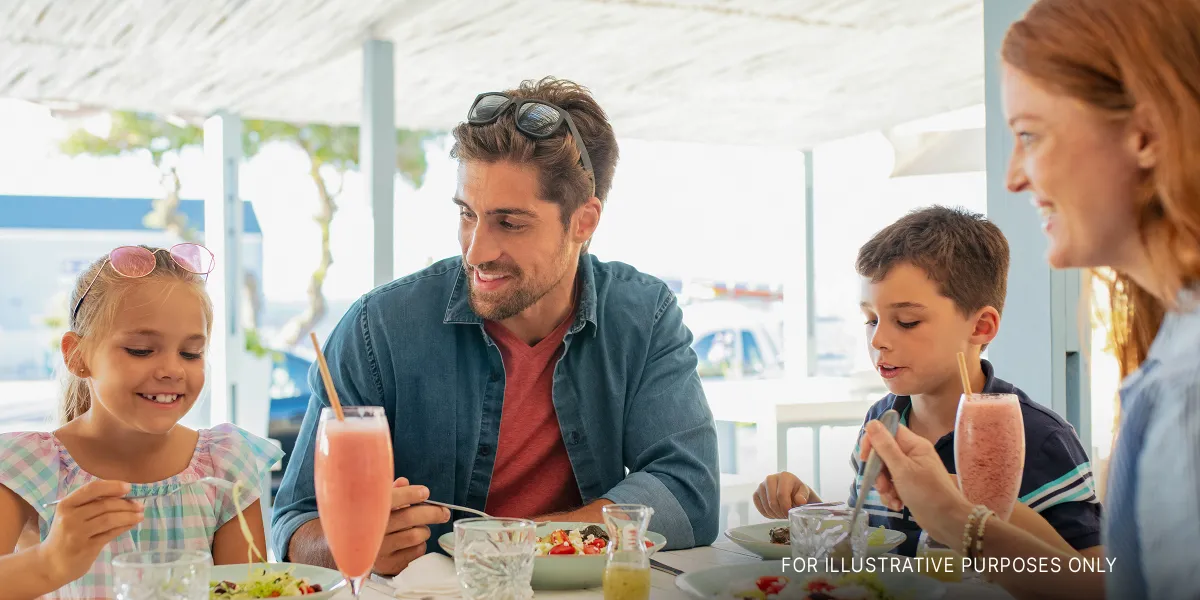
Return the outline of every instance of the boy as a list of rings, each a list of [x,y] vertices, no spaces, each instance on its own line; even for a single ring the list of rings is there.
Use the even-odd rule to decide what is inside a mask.
[[[999,229],[981,216],[957,209],[933,207],[912,212],[879,232],[860,249],[855,267],[863,280],[861,308],[865,317],[870,357],[891,393],[870,408],[863,425],[894,407],[911,430],[933,442],[946,468],[954,474],[954,427],[962,386],[956,355],[965,352],[972,389],[979,393],[1014,393],[1021,403],[1026,442],[1025,462],[1018,504],[1010,521],[1032,530],[1047,533],[1046,521],[1069,546],[1088,555],[1100,556],[1100,509],[1086,452],[1071,426],[1052,411],[1030,400],[1021,390],[995,376],[992,365],[980,355],[997,334],[1005,297],[1009,257],[1008,243]],[[758,510],[768,518],[784,518],[791,507],[822,500],[791,472],[768,477],[753,497]],[[900,514],[885,507],[873,489],[864,502],[871,524],[905,532],[908,538],[896,552],[914,556],[921,530],[906,508]],[[858,475],[848,502],[854,504],[861,475],[857,444],[851,462]],[[958,540],[939,540],[952,545]]]

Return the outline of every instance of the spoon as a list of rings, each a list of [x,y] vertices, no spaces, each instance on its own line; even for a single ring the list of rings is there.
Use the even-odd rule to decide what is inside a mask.
[[[850,540],[852,539],[857,520],[867,495],[873,487],[874,483],[882,468],[882,461],[873,447],[872,448],[865,465],[855,504],[849,524],[849,530],[845,536],[840,539],[833,549],[831,557],[853,557]],[[886,427],[890,434],[894,436],[897,430],[899,422],[899,414],[894,410],[888,410],[878,420]]]

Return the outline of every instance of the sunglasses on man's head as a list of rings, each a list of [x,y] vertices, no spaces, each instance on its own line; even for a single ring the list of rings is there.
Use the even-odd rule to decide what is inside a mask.
[[[153,251],[140,246],[123,246],[112,250],[106,260],[81,295],[72,312],[72,323],[77,316],[84,300],[106,265],[111,266],[119,275],[129,278],[142,278],[153,272],[157,264],[156,252],[167,252],[177,265],[185,270],[194,274],[207,276],[215,267],[215,257],[211,251],[202,245],[193,243],[180,243],[169,249],[160,249]]]
[[[538,140],[550,138],[565,124],[579,152],[582,165],[591,179],[591,196],[595,196],[595,175],[589,155],[581,137],[568,111],[551,103],[529,99],[514,99],[506,94],[497,92],[479,94],[469,109],[467,122],[472,125],[487,125],[495,122],[511,108],[515,113],[515,122],[517,130],[530,138]]]

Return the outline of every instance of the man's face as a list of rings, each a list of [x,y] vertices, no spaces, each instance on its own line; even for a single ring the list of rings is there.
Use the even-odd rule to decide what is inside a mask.
[[[565,281],[577,262],[583,243],[589,239],[598,222],[600,201],[593,199],[576,211],[568,224],[564,226],[559,205],[541,198],[537,173],[534,168],[507,162],[462,161],[459,167],[455,202],[460,208],[459,239],[465,268],[468,276],[471,306],[477,314],[487,320],[502,321],[522,313],[559,285],[572,285],[573,281]]]

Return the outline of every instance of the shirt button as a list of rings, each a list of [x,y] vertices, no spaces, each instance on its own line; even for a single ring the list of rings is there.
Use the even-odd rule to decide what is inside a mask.
[[[574,445],[579,443],[580,436],[577,432],[573,431],[568,434],[567,438],[568,444]]]
[[[490,446],[481,446],[480,449],[480,454],[485,457],[490,455],[491,454],[491,450]]]

